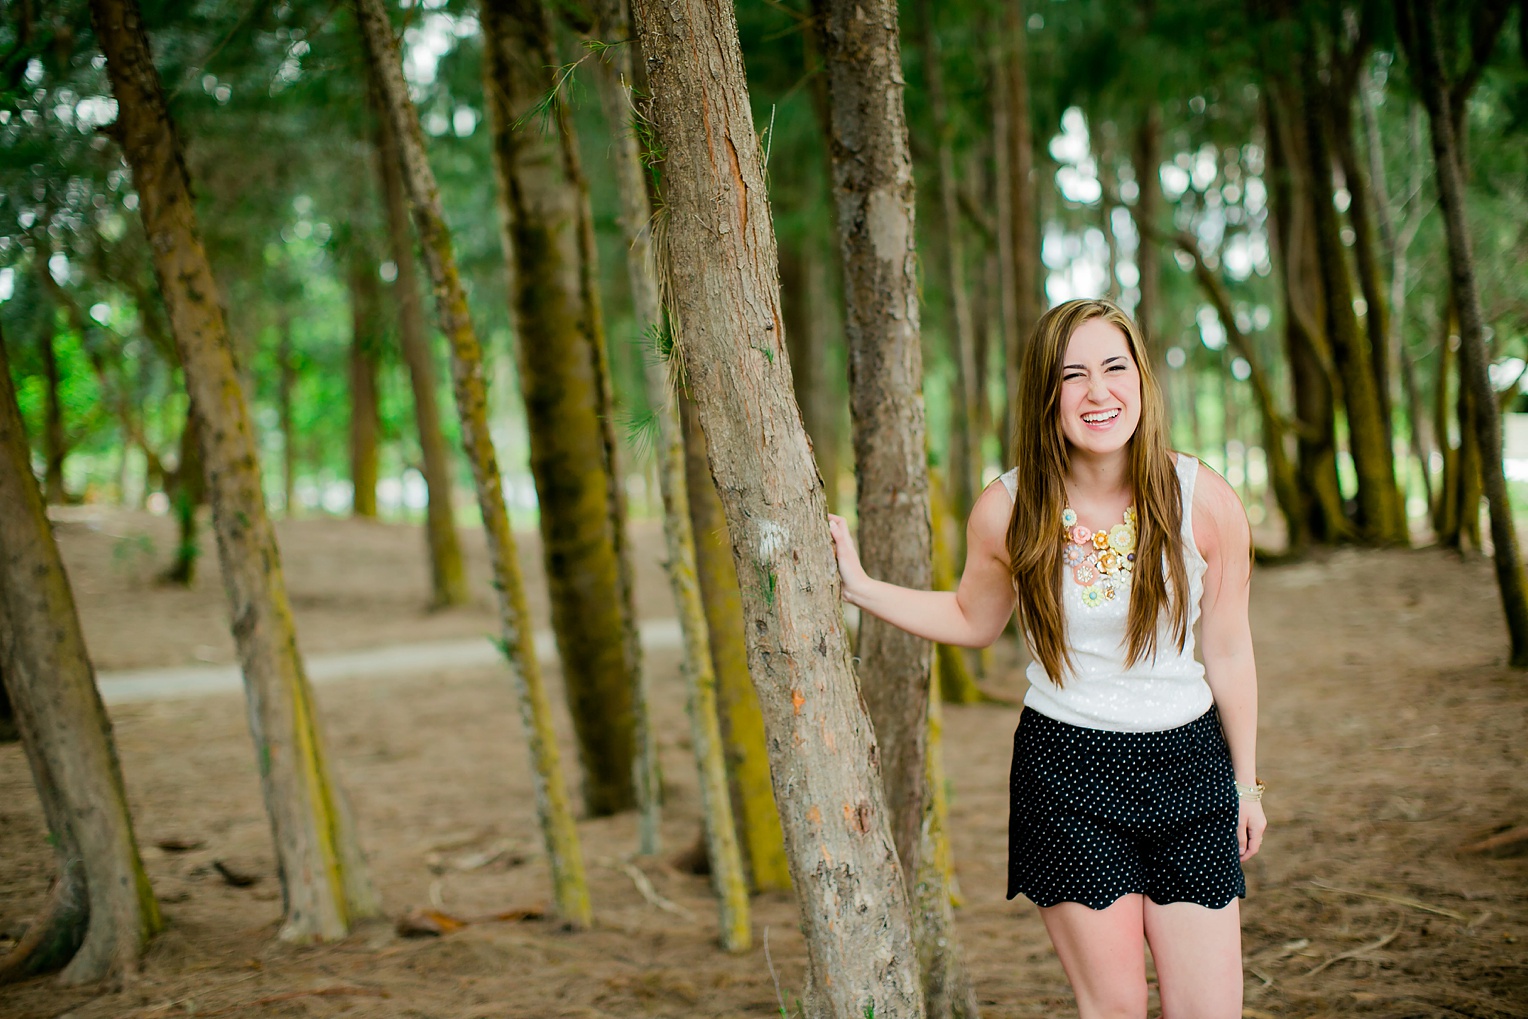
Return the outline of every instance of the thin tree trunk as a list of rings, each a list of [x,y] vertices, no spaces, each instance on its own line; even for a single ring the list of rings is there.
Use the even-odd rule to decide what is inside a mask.
[[[471,600],[461,548],[455,525],[453,456],[444,436],[437,399],[435,365],[420,291],[414,243],[408,219],[408,204],[396,134],[387,116],[377,116],[377,153],[392,257],[396,270],[394,293],[397,304],[401,352],[409,373],[421,453],[421,468],[427,491],[426,537],[430,555],[432,583],[431,607],[440,608],[466,604]],[[369,86],[373,102],[380,107],[375,81]]]
[[[974,429],[974,409],[977,401],[974,330],[966,286],[963,241],[960,230],[952,135],[954,129],[945,94],[941,50],[934,21],[934,8],[929,0],[918,0],[916,9],[924,57],[927,94],[932,120],[936,127],[936,184],[938,193],[943,250],[949,353],[957,371],[951,408],[950,462],[949,466],[953,512],[957,519],[966,520],[974,505],[981,468],[979,438]],[[957,546],[963,556],[965,546],[963,529],[957,536]]]
[[[1007,176],[998,185],[1007,192],[1006,222],[999,225],[1000,238],[1006,236],[1011,274],[1005,273],[1004,292],[1012,295],[1012,324],[1005,331],[1005,414],[1000,446],[1005,452],[1004,465],[1012,463],[1012,450],[1022,349],[1042,311],[1038,201],[1034,167],[1032,127],[1028,73],[1027,27],[1024,4],[1013,2],[1004,5],[1003,23],[1004,63],[1000,89],[1007,118],[1006,152]]]
[[[566,922],[587,927],[592,918],[581,852],[562,776],[549,703],[536,652],[527,599],[505,503],[503,484],[489,427],[487,390],[483,375],[482,352],[470,315],[434,176],[426,156],[424,137],[402,73],[400,50],[381,0],[354,0],[367,61],[386,117],[398,141],[404,179],[426,265],[433,282],[440,325],[449,343],[454,388],[464,444],[471,465],[497,593],[501,644],[515,687],[530,754],[538,820],[550,864],[556,910]]]
[[[1457,525],[1454,544],[1462,552],[1483,550],[1480,525],[1483,490],[1483,468],[1480,438],[1474,423],[1476,399],[1467,381],[1461,337],[1461,355],[1459,359],[1460,382],[1455,410],[1460,437],[1456,494],[1457,506],[1454,515]]]
[[[1167,345],[1163,331],[1160,291],[1161,246],[1151,240],[1159,228],[1164,203],[1160,178],[1161,150],[1161,122],[1158,104],[1153,100],[1142,105],[1131,148],[1131,156],[1138,192],[1136,202],[1131,208],[1138,240],[1135,258],[1139,276],[1138,288],[1140,295],[1134,316],[1144,330],[1159,376],[1168,368],[1165,359]]]
[[[1459,316],[1461,389],[1469,391],[1473,405],[1473,429],[1480,453],[1480,474],[1490,511],[1490,525],[1498,584],[1509,633],[1512,666],[1528,668],[1528,597],[1503,467],[1501,421],[1488,373],[1489,359],[1466,214],[1461,155],[1456,135],[1454,115],[1441,62],[1435,10],[1430,0],[1409,0],[1403,7],[1403,38],[1408,38],[1429,117],[1438,189],[1444,220],[1452,291]]]
[[[257,451],[212,273],[200,240],[182,154],[134,0],[92,0],[92,15],[119,110],[114,131],[132,168],[159,286],[166,299],[192,405],[199,421],[223,576],[245,679],[249,716],[284,892],[283,940],[326,940],[343,936],[354,921],[380,913],[342,792],[333,778],[316,710],[300,658],[274,536],[262,497]]]
[[[160,577],[163,582],[189,588],[193,585],[201,552],[198,534],[198,515],[207,498],[207,483],[203,455],[202,426],[193,406],[188,406],[180,438],[176,469],[165,477],[165,487],[176,519],[177,529],[177,542],[173,561]]]
[[[1354,97],[1333,94],[1330,107],[1333,149],[1338,159],[1350,197],[1348,217],[1355,236],[1352,246],[1356,279],[1366,306],[1365,329],[1370,346],[1373,381],[1381,419],[1388,432],[1392,426],[1390,303],[1376,246],[1379,214],[1376,207],[1380,199],[1357,153],[1350,107]]]
[[[363,237],[353,236],[348,255],[347,273],[352,315],[352,333],[349,354],[349,372],[351,403],[349,438],[350,470],[353,487],[352,516],[373,519],[377,516],[376,492],[379,461],[378,441],[380,429],[377,388],[378,350],[377,334],[380,324],[379,294],[377,267]]]
[[[613,144],[613,157],[634,313],[640,336],[650,336],[652,348],[643,350],[648,402],[657,418],[659,483],[663,504],[668,573],[681,623],[693,747],[699,772],[702,809],[711,874],[717,894],[722,945],[729,951],[745,951],[751,943],[747,881],[732,811],[718,710],[717,684],[698,573],[696,547],[689,509],[683,429],[663,344],[659,342],[663,319],[648,225],[652,215],[636,135],[629,122],[633,76],[630,47],[613,47],[597,78]],[[630,19],[622,0],[611,0],[596,10],[601,36],[624,40],[630,36]]]
[[[1459,548],[1459,532],[1460,450],[1451,439],[1450,408],[1454,406],[1450,381],[1454,372],[1455,346],[1453,302],[1450,298],[1440,318],[1439,329],[1439,357],[1434,386],[1433,420],[1442,462],[1440,480],[1433,508],[1433,528],[1439,544],[1445,547]]]
[[[598,817],[638,806],[640,749],[637,718],[640,666],[625,635],[630,618],[611,497],[607,443],[598,411],[602,403],[596,312],[588,305],[581,278],[580,195],[556,133],[569,129],[557,96],[547,130],[535,122],[536,108],[554,86],[556,67],[547,12],[532,0],[487,0],[483,6],[486,49],[484,67],[494,162],[499,182],[500,226],[510,277],[520,382],[529,424],[531,457],[555,633],[564,668],[564,682],[579,747],[586,810]]]
[[[0,338],[0,672],[46,816],[59,865],[58,905],[35,923],[26,947],[0,959],[0,983],[67,963],[61,977],[66,984],[81,984],[136,969],[149,939],[164,925],[138,851],[109,722],[99,697],[69,583],[35,479],[4,343]]]
[[[932,543],[917,274],[914,179],[903,101],[896,3],[884,0],[867,7],[862,0],[819,0],[815,8],[820,27],[831,109],[829,139],[841,263],[846,287],[846,326],[860,549],[867,572],[888,582],[918,589],[931,587]],[[977,1010],[953,930],[948,891],[939,868],[920,868],[926,804],[928,706],[933,645],[868,614],[861,615],[856,651],[861,690],[880,745],[881,772],[896,850],[912,895],[914,927],[927,1013],[931,1016],[974,1016]],[[968,442],[974,451],[975,363],[969,345],[963,349]],[[942,178],[941,195],[946,216],[956,216],[952,179]],[[938,60],[932,26],[925,24],[927,56],[931,63]],[[940,172],[954,171],[947,140],[941,143]],[[954,225],[947,225],[950,244],[956,244]]]
[[[953,529],[965,523],[952,519],[947,491],[936,471],[931,471],[930,489],[931,522],[932,582],[934,590],[954,591],[958,583],[955,557],[950,536]],[[935,648],[941,698],[945,703],[962,704],[976,704],[985,699],[971,670],[965,649],[939,643]]]
[[[292,321],[289,313],[283,309],[278,312],[278,331],[279,335],[277,355],[278,414],[279,428],[283,442],[282,470],[283,513],[288,519],[295,515],[295,496],[297,461],[296,438],[293,411],[293,396],[297,380],[297,371],[294,359],[295,355],[292,338]]]
[[[1336,471],[1335,392],[1334,373],[1320,324],[1322,300],[1314,252],[1310,192],[1305,180],[1303,150],[1300,133],[1293,130],[1287,101],[1270,77],[1264,107],[1268,141],[1268,169],[1274,245],[1281,267],[1285,350],[1290,369],[1297,426],[1297,476],[1301,485],[1301,538],[1332,544],[1349,533]]]
[[[806,1013],[824,1019],[895,1019],[923,1014],[907,895],[881,786],[876,742],[854,681],[823,492],[794,398],[780,315],[776,247],[732,8],[697,0],[636,0],[634,10],[652,94],[649,117],[662,150],[667,227],[661,245],[663,291],[675,337],[710,444],[711,465],[733,537],[749,637],[749,657],[768,731],[773,779],[782,816],[808,955]]]
[[[750,676],[741,598],[726,518],[709,469],[706,442],[694,404],[687,394],[679,393],[679,404],[685,439],[687,488],[693,532],[696,540],[699,581],[706,614],[713,664],[718,680],[718,700],[723,725],[736,816],[747,855],[753,888],[757,891],[786,891],[791,882],[780,816],[774,799],[763,717],[758,696]]]
[[[63,504],[67,500],[63,472],[63,467],[68,448],[62,401],[60,396],[61,380],[55,345],[56,341],[55,310],[50,302],[44,299],[39,302],[42,318],[38,335],[39,353],[43,368],[44,396],[43,443],[44,475],[43,491],[47,503],[55,505]],[[39,252],[39,274],[48,274],[50,270],[43,253]]]
[[[1383,419],[1376,391],[1368,337],[1359,330],[1353,306],[1350,276],[1333,199],[1331,146],[1327,127],[1332,123],[1330,88],[1318,82],[1311,55],[1297,56],[1301,68],[1306,154],[1309,161],[1315,239],[1325,300],[1325,326],[1341,381],[1350,449],[1356,476],[1359,533],[1373,543],[1407,543],[1403,514],[1399,512],[1389,428]]]
[[[1409,104],[1409,139],[1414,184],[1406,201],[1412,207],[1401,229],[1397,230],[1391,208],[1391,200],[1385,176],[1382,142],[1369,77],[1366,72],[1361,78],[1358,96],[1364,127],[1377,226],[1390,271],[1388,335],[1385,347],[1394,364],[1398,366],[1406,408],[1412,454],[1416,458],[1425,504],[1431,506],[1432,494],[1427,419],[1422,412],[1421,397],[1415,378],[1413,364],[1405,343],[1405,322],[1409,247],[1420,224],[1420,154],[1417,150],[1417,108],[1414,101]],[[1402,500],[1407,498],[1408,486],[1401,483]]]

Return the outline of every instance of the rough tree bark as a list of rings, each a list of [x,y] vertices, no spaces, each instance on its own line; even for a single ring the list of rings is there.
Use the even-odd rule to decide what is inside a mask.
[[[557,912],[569,923],[587,927],[592,916],[577,833],[562,776],[549,702],[534,644],[526,593],[503,493],[503,483],[489,427],[487,390],[483,375],[482,352],[470,315],[433,171],[427,159],[423,134],[402,73],[400,50],[381,0],[355,0],[355,9],[370,74],[376,84],[383,111],[399,143],[402,170],[426,266],[433,280],[438,317],[451,351],[452,380],[465,448],[471,465],[497,593],[501,645],[514,683],[531,760],[538,819],[549,860]]]
[[[689,691],[687,706],[697,767],[708,856],[717,896],[722,945],[729,951],[745,951],[751,943],[747,882],[733,815],[718,710],[717,684],[697,569],[696,545],[690,516],[683,431],[661,334],[663,320],[649,226],[652,215],[632,113],[633,63],[629,46],[614,46],[599,67],[598,86],[612,138],[612,150],[635,321],[653,349],[643,349],[646,395],[657,420],[657,454],[667,556],[666,566],[680,619],[684,648],[683,670]],[[630,36],[630,18],[622,0],[603,0],[595,10],[600,36],[621,41]]]
[[[794,396],[781,323],[775,242],[732,6],[699,0],[637,0],[634,9],[652,97],[649,114],[662,153],[667,222],[660,246],[665,297],[675,338],[709,440],[712,471],[725,508],[744,602],[750,663],[765,717],[775,784],[808,953],[807,1014],[828,1019],[897,1018],[924,1015],[907,896],[880,783],[879,751],[854,681],[824,498]]]
[[[1472,423],[1480,451],[1479,471],[1490,513],[1490,526],[1498,584],[1509,633],[1511,664],[1520,668],[1528,667],[1528,593],[1503,470],[1501,420],[1488,371],[1489,359],[1466,213],[1464,188],[1455,122],[1457,102],[1451,102],[1450,83],[1444,71],[1438,38],[1438,16],[1431,0],[1409,0],[1400,6],[1402,35],[1417,69],[1423,101],[1428,110],[1439,197],[1444,219],[1452,292],[1459,318],[1461,390],[1468,390],[1474,413]]]
[[[162,927],[162,920],[139,855],[108,718],[100,700],[69,583],[34,475],[4,343],[0,338],[0,676],[42,803],[60,872],[44,912],[7,956],[0,957],[0,984],[63,966],[62,979],[65,984],[87,983],[136,969],[148,940]]]
[[[380,325],[379,291],[377,266],[364,238],[357,234],[352,236],[347,261],[347,280],[351,303],[352,334],[349,355],[351,410],[349,433],[350,472],[353,487],[352,516],[373,519],[377,516],[376,492],[379,466],[378,349],[377,335]]]
[[[93,0],[91,10],[119,111],[114,131],[131,166],[159,285],[168,307],[187,385],[198,422],[223,576],[230,603],[233,631],[243,667],[249,716],[284,892],[283,940],[310,941],[343,937],[352,922],[381,912],[343,795],[333,777],[316,709],[300,658],[273,531],[262,497],[256,443],[237,374],[215,282],[200,238],[179,141],[171,121],[135,0]]]
[[[741,598],[724,510],[709,470],[707,446],[693,400],[684,392],[678,395],[685,442],[687,487],[693,531],[696,540],[699,581],[706,613],[714,668],[718,678],[718,700],[724,730],[735,811],[750,870],[752,885],[755,891],[784,891],[790,889],[790,874],[779,813],[774,799],[762,711],[749,671]]]
[[[537,109],[555,86],[556,66],[550,21],[539,0],[488,0],[482,5],[485,41],[484,71],[505,258],[509,265],[520,384],[525,403],[553,625],[564,669],[564,684],[578,742],[586,810],[597,817],[638,806],[640,749],[637,719],[640,665],[625,635],[632,613],[626,597],[610,491],[610,474],[599,409],[602,400],[597,312],[586,299],[581,281],[580,194],[559,135],[569,129],[560,94],[551,98],[547,124],[537,123]]]
[[[829,141],[841,263],[845,282],[851,418],[857,485],[859,548],[868,573],[892,583],[927,590],[932,580],[930,497],[923,401],[913,166],[904,109],[895,0],[816,0],[815,9],[829,86]],[[883,783],[898,855],[910,888],[925,890],[914,897],[914,925],[929,1016],[976,1015],[977,1008],[951,924],[948,890],[938,868],[920,868],[927,802],[927,735],[932,645],[866,613],[861,618],[856,649],[861,690],[880,745]]]
[[[382,112],[377,86],[372,80],[368,92],[378,110],[376,148],[391,253],[396,272],[393,290],[397,306],[401,352],[409,373],[421,454],[421,470],[427,489],[426,537],[431,561],[432,607],[441,609],[470,602],[465,567],[454,516],[453,458],[442,428],[436,390],[436,370],[420,294],[415,248],[409,222],[408,204],[397,139],[389,119]]]

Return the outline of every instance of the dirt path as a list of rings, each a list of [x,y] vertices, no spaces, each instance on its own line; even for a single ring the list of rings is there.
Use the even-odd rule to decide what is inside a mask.
[[[1258,571],[1253,594],[1263,705],[1260,759],[1272,825],[1265,850],[1248,869],[1250,895],[1243,905],[1249,1017],[1528,1016],[1528,858],[1464,852],[1469,844],[1528,821],[1528,678],[1503,667],[1504,642],[1489,564],[1424,552],[1339,553],[1326,560]],[[594,930],[572,934],[543,921],[475,925],[445,938],[407,941],[379,923],[336,945],[300,949],[273,941],[280,897],[240,697],[235,693],[113,705],[111,712],[141,842],[171,928],[153,946],[144,974],[107,994],[60,990],[47,978],[0,991],[0,1017],[341,1016],[440,1018],[778,1016],[776,978],[788,1005],[802,988],[804,957],[792,899],[770,895],[755,901],[756,949],[736,957],[719,951],[708,883],[668,862],[698,834],[697,798],[675,653],[650,651],[666,784],[665,855],[634,862],[683,916],[651,906],[624,867],[636,840],[631,816],[580,822],[598,920]],[[413,670],[323,682],[316,695],[390,917],[432,902],[464,916],[546,901],[547,871],[536,841],[526,756],[508,684],[497,665],[434,661]],[[945,746],[955,851],[964,900],[957,919],[988,1019],[1067,1015],[1071,1001],[1032,905],[1003,900],[1007,764],[1017,711],[1000,705],[948,709]],[[315,520],[280,534],[305,649],[312,658],[386,645],[481,638],[492,626],[486,606],[454,616],[426,616],[419,608],[425,577],[418,534],[405,529]],[[143,521],[117,517],[61,529],[95,656],[114,669],[229,661],[215,577],[188,598],[154,588],[121,550]],[[45,895],[52,862],[25,761],[15,745],[0,747],[0,935],[14,936]],[[651,620],[671,615],[657,562],[662,544],[653,530],[641,535],[640,596]],[[1002,647],[989,685],[1014,697],[1024,689],[1014,648]],[[219,859],[262,877],[248,889],[227,886],[211,867]],[[201,844],[183,853],[156,848],[171,838]],[[566,717],[558,717],[564,748],[572,747]]]

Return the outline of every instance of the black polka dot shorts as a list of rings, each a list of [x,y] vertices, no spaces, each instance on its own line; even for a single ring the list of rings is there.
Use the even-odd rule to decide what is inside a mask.
[[[1214,707],[1193,722],[1167,731],[1119,732],[1073,726],[1026,707],[1016,733],[1012,768],[1008,899],[1022,893],[1042,907],[1070,900],[1100,910],[1126,894],[1141,893],[1160,904],[1187,901],[1218,909],[1246,893],[1237,837],[1238,802],[1230,756]]]

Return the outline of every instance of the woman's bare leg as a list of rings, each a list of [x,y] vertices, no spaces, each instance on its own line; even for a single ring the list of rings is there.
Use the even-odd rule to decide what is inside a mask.
[[[1081,1019],[1144,1019],[1148,1007],[1144,957],[1145,937],[1142,895],[1129,893],[1101,911],[1073,902],[1064,902],[1039,910],[1074,991]]]
[[[1243,985],[1239,909],[1239,900],[1234,898],[1224,907],[1215,910],[1188,901],[1161,905],[1147,900],[1144,904],[1145,930],[1155,964],[1164,1019],[1240,1019],[1242,1013]]]

